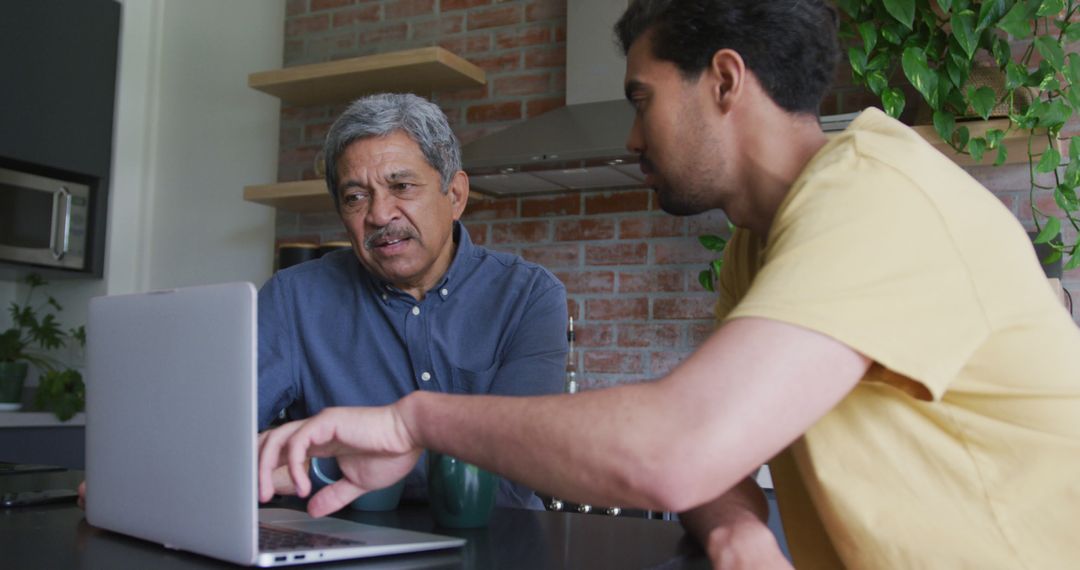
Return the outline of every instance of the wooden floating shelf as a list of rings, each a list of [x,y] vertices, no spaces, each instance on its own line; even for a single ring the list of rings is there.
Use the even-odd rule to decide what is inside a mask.
[[[962,167],[981,166],[992,166],[996,158],[997,150],[987,150],[981,162],[976,162],[970,155],[958,153],[939,136],[933,125],[917,125],[911,127],[915,132],[925,139],[936,149]],[[1026,132],[1014,131],[1004,136],[1003,143],[1008,150],[1007,158],[1004,164],[1016,164],[1027,163],[1027,153],[1028,137]],[[957,122],[957,128],[962,126],[967,127],[971,138],[983,136],[990,130],[995,129],[1006,130],[1009,125],[1009,119],[995,119],[987,121],[977,121]],[[1033,141],[1032,148],[1033,152],[1040,153],[1048,147],[1045,139],[1040,137]],[[840,134],[842,130],[826,133],[830,137]],[[1058,144],[1059,151],[1065,148],[1059,139]]]
[[[977,162],[969,155],[955,152],[938,134],[933,125],[919,125],[912,128],[941,152],[963,167],[978,166],[992,166],[997,156],[997,150],[987,150],[981,162]],[[1003,139],[1003,143],[1007,149],[1007,157],[1004,164],[1020,164],[1028,162],[1028,134],[1023,131],[1014,131],[1007,134]],[[957,122],[957,128],[962,126],[967,127],[971,138],[985,136],[986,132],[993,129],[1007,130],[1009,123],[1009,119],[996,119],[987,121]],[[1032,152],[1040,153],[1047,149],[1048,144],[1044,137],[1038,137],[1032,141]],[[1063,156],[1067,156],[1067,148],[1059,138],[1057,142],[1058,150],[1063,152]]]
[[[321,180],[303,180],[305,181],[246,186],[243,194],[244,200],[261,204],[284,210],[303,212],[334,211],[333,202],[328,192],[325,181]]]
[[[271,94],[290,104],[305,105],[346,102],[366,94],[391,91],[425,93],[444,90],[485,86],[486,74],[481,68],[440,47],[429,47],[252,73],[248,78],[249,87]]]
[[[981,162],[976,162],[970,155],[957,153],[942,139],[932,125],[919,125],[912,128],[921,136],[926,139],[938,150],[950,158],[959,165],[964,167],[977,166],[992,166],[997,156],[997,150],[987,150]],[[1012,131],[1005,136],[1003,143],[1007,149],[1007,157],[1004,164],[1019,164],[1028,162],[1027,150],[1028,144],[1028,133],[1021,131]],[[1006,130],[1009,125],[1009,119],[996,119],[987,121],[957,122],[957,128],[963,126],[967,127],[971,138],[983,136],[990,130],[995,129]],[[1045,137],[1037,137],[1032,143],[1032,152],[1041,153],[1048,147]],[[1061,141],[1058,141],[1059,150],[1061,150]]]

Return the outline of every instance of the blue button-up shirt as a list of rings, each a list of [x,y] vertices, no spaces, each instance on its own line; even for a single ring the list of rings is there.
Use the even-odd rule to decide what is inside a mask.
[[[561,392],[567,348],[565,325],[567,315],[565,287],[547,270],[515,256],[474,246],[460,222],[453,231],[458,250],[444,278],[420,301],[367,273],[351,250],[341,250],[276,273],[259,292],[259,428],[264,430],[284,408],[293,419],[311,416],[328,406],[391,404],[416,389],[463,394],[533,395]],[[499,505],[540,505],[530,489],[502,481],[498,501]],[[423,460],[406,481],[406,496],[425,496]]]

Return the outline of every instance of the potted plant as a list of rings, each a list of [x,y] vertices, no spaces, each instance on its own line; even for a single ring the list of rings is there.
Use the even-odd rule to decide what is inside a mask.
[[[0,411],[13,411],[21,408],[22,390],[31,363],[43,372],[37,400],[37,407],[53,410],[61,419],[67,419],[83,407],[81,375],[77,371],[63,368],[57,360],[43,352],[64,347],[69,338],[81,343],[86,338],[82,327],[65,332],[61,329],[55,315],[63,309],[52,296],[35,306],[34,300],[37,290],[47,284],[44,279],[34,273],[23,280],[29,287],[24,304],[12,302],[9,311],[12,323],[10,328],[0,334]]]
[[[1009,158],[1004,138],[1017,133],[1027,137],[1026,157],[1030,175],[1029,201],[1036,230],[1035,244],[1048,244],[1052,251],[1043,263],[1053,263],[1065,257],[1065,271],[1080,267],[1080,239],[1074,231],[1071,239],[1063,239],[1062,230],[1066,225],[1080,231],[1080,199],[1076,196],[1080,180],[1080,137],[1071,137],[1064,157],[1057,144],[1063,128],[1080,108],[1080,54],[1066,52],[1066,45],[1080,38],[1080,23],[1072,21],[1080,10],[1080,0],[836,0],[846,17],[841,22],[841,37],[848,42],[848,57],[854,78],[880,98],[885,112],[898,118],[906,106],[904,91],[896,86],[897,80],[907,81],[929,109],[936,133],[956,151],[970,155],[977,163],[987,159],[1000,166]],[[1009,118],[1003,127],[978,132],[962,122],[966,118],[989,119],[993,113]],[[1050,195],[1060,212],[1044,211],[1038,198]],[[980,79],[989,71],[998,81]]]

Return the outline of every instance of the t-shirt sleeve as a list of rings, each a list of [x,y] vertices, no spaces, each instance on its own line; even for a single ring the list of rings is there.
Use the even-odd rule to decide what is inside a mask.
[[[873,159],[860,157],[821,171],[804,183],[796,186],[775,219],[764,252],[764,262],[749,289],[727,318],[763,317],[801,326],[827,335],[860,352],[887,369],[925,387],[934,399],[940,398],[961,368],[988,335],[988,327],[966,266],[934,203],[909,178]]]

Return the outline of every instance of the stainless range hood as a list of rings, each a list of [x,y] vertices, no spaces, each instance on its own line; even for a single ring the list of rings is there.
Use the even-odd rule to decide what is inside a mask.
[[[639,158],[626,150],[625,143],[634,118],[633,108],[623,99],[622,86],[625,61],[614,42],[612,27],[626,8],[628,0],[576,0],[567,3],[567,105],[467,144],[463,148],[463,164],[474,190],[497,196],[561,192],[566,190],[609,189],[641,187],[644,181],[637,164]]]
[[[470,177],[471,187],[484,193],[500,196],[515,194],[556,192],[574,189],[624,188],[642,186],[643,178],[637,164],[638,158],[626,150],[625,141],[633,120],[633,110],[624,100],[614,100],[573,105],[554,110],[466,145],[463,149],[463,164]]]

